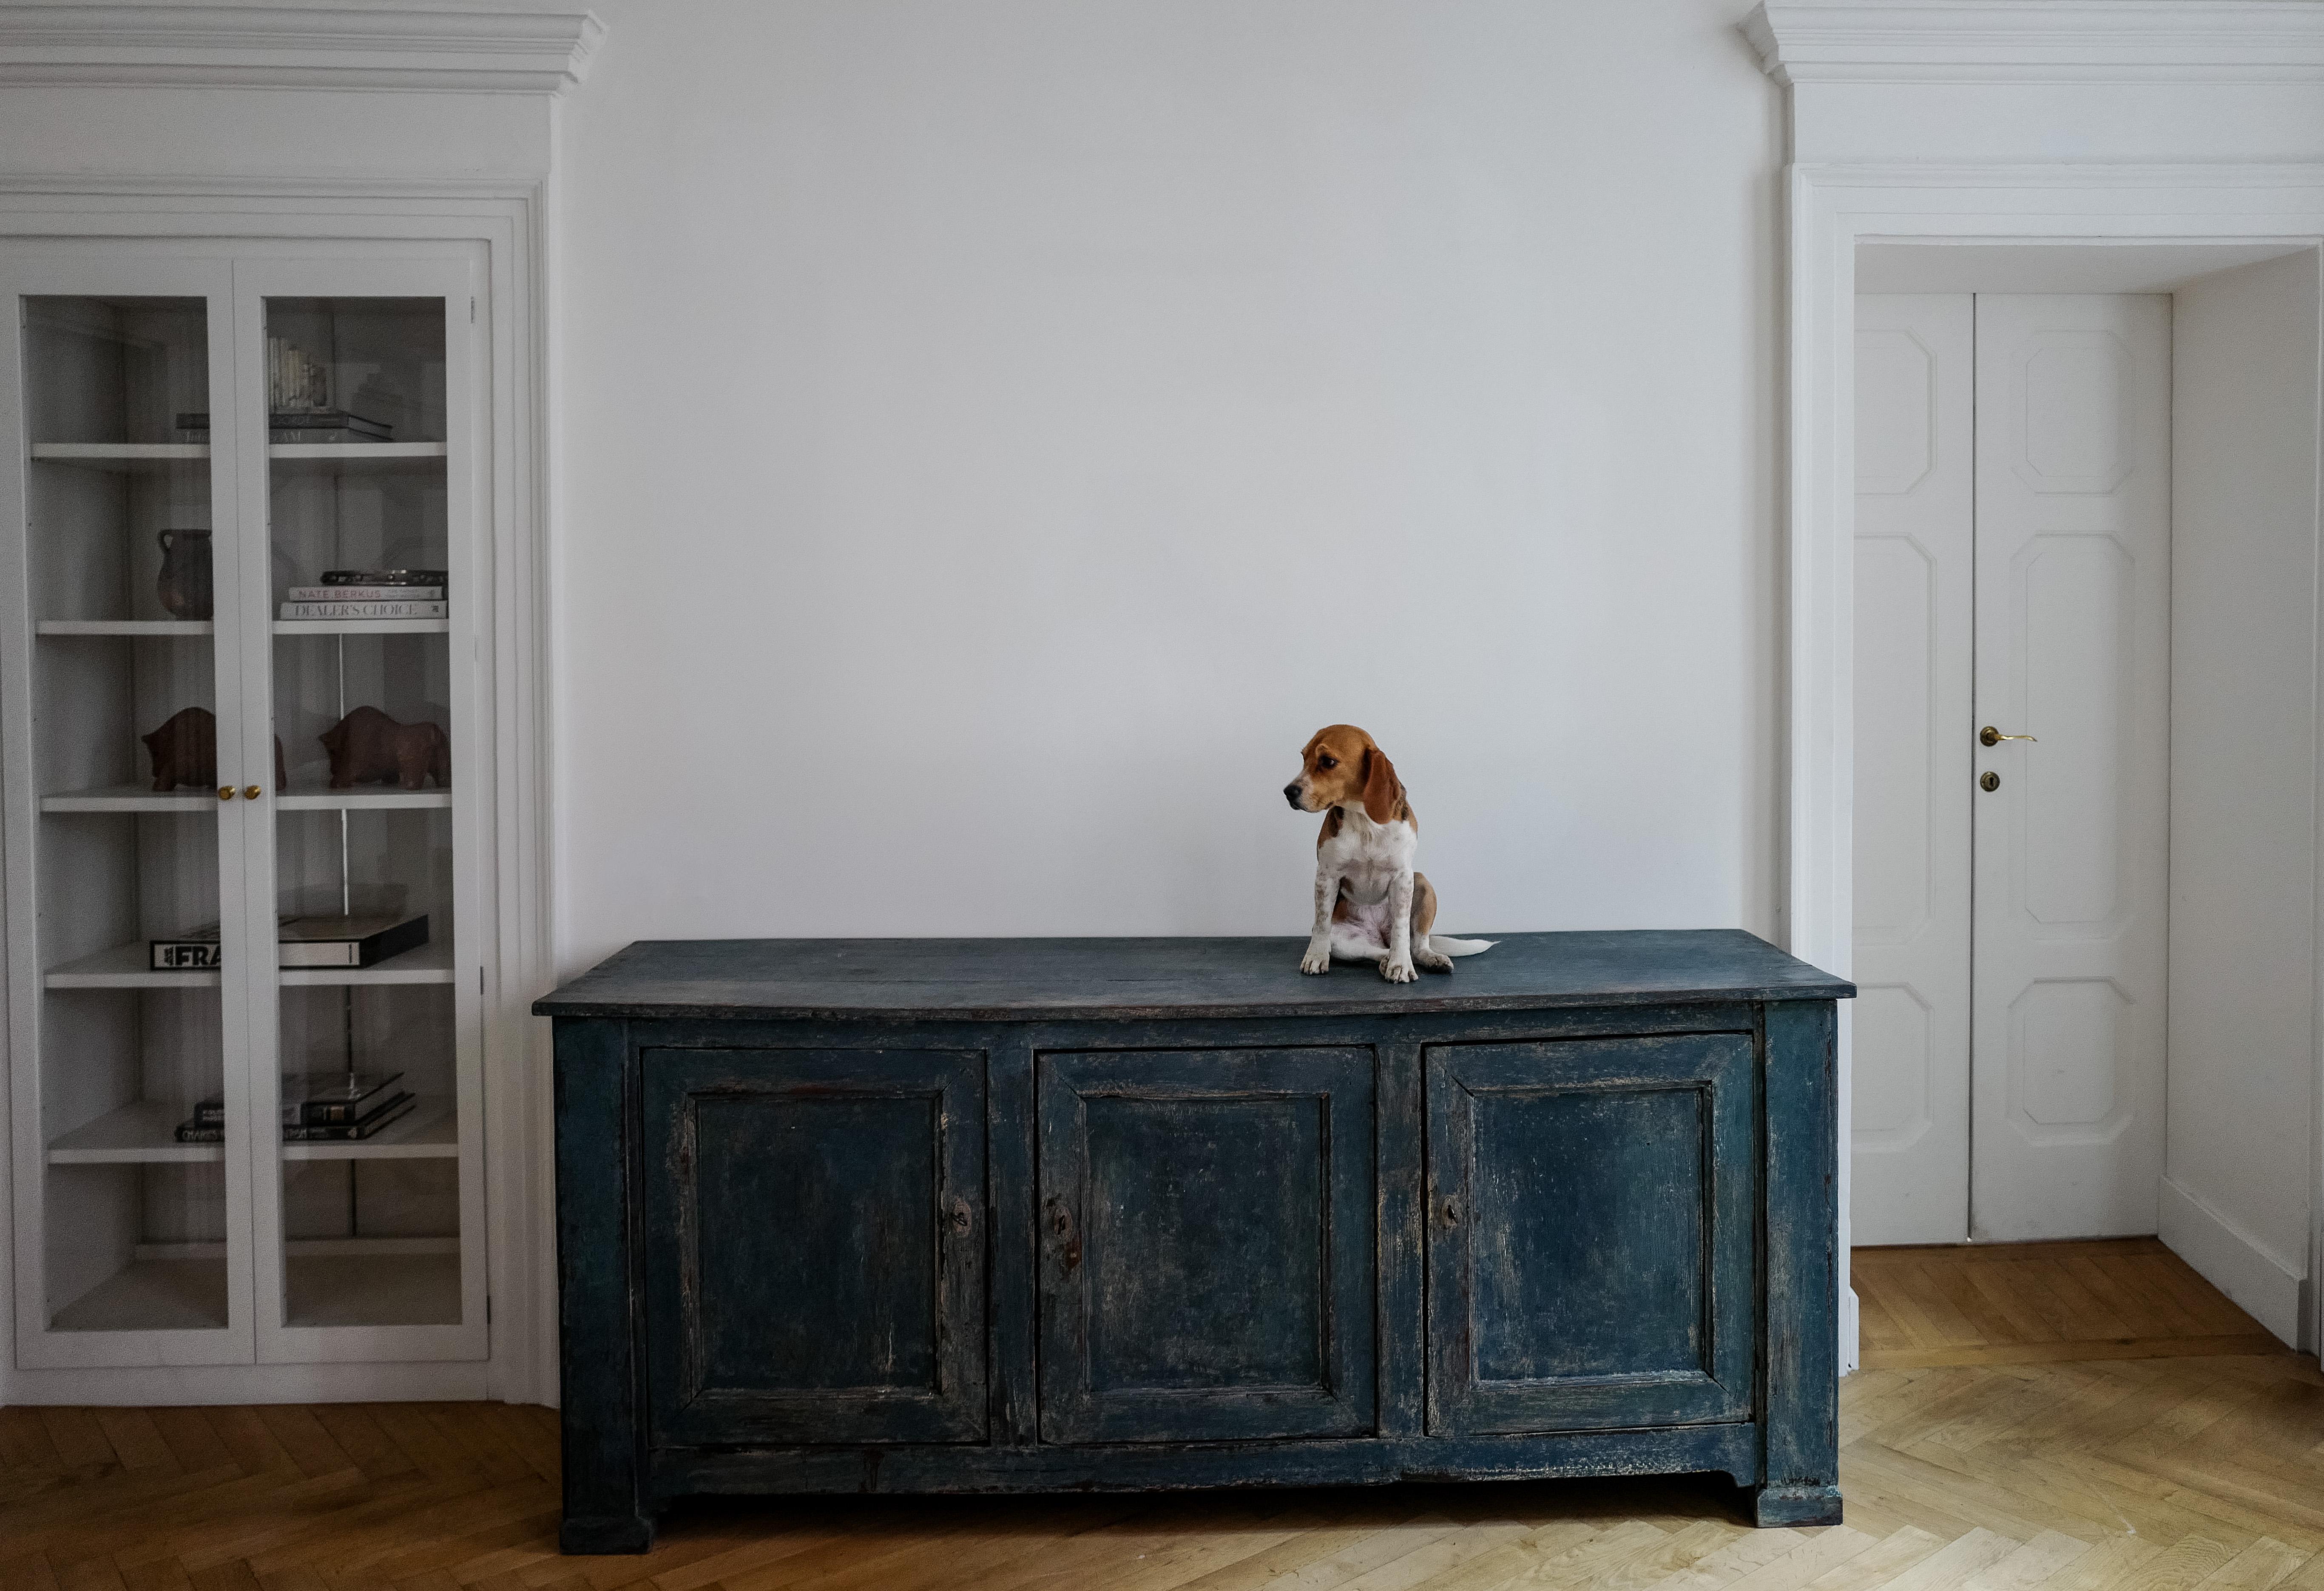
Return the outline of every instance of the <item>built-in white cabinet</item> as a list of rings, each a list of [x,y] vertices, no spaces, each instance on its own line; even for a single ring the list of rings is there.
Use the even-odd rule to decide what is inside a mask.
[[[28,1368],[481,1360],[486,1356],[483,999],[493,966],[490,436],[475,261],[453,252],[355,256],[285,244],[27,253],[0,260],[8,306],[0,380],[0,728],[17,1366]]]

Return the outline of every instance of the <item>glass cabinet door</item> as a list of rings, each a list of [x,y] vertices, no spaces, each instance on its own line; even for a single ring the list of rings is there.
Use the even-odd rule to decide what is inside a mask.
[[[24,530],[5,562],[8,890],[20,1361],[31,1366],[232,1362],[251,1356],[245,1002],[223,972],[243,951],[244,851],[235,761],[237,628],[231,610],[233,491],[226,391],[232,360],[225,263],[158,261],[61,262],[14,272],[15,343],[0,403],[24,447],[8,478]]]
[[[273,1063],[258,1093],[272,1098],[272,1140],[257,1154],[259,1357],[298,1360],[395,1353],[419,1357],[480,1356],[484,1347],[476,959],[462,943],[469,917],[468,691],[474,648],[465,643],[471,476],[465,423],[471,367],[466,290],[411,291],[444,267],[374,270],[368,285],[408,290],[350,295],[345,271],[284,266],[247,274],[251,329],[240,350],[259,373],[244,390],[245,425],[264,434],[263,566],[245,569],[245,584],[269,616],[264,681],[283,777],[273,797],[269,880],[281,945],[271,985]]]

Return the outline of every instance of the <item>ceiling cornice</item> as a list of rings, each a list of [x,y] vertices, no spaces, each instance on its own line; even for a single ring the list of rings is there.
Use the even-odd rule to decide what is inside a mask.
[[[1826,82],[2177,81],[2308,82],[2324,80],[2324,5],[2315,0],[1766,0],[1740,25],[1769,74],[1782,83]]]
[[[252,5],[0,5],[0,85],[48,84],[158,85],[554,94],[580,81],[604,29],[586,11],[440,10]]]

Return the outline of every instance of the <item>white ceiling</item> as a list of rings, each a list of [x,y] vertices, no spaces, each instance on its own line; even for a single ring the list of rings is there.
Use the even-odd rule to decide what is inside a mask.
[[[2316,245],[2279,242],[2259,244],[1959,244],[1943,242],[1860,244],[1857,251],[1857,291],[1866,293],[2007,292],[2017,293],[2168,292],[2200,276],[2298,252]]]

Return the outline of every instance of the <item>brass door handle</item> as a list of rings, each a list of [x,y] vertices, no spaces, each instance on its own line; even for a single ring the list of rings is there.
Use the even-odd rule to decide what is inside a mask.
[[[2005,741],[2015,740],[2034,741],[2037,738],[2031,735],[2015,735],[2000,733],[1994,726],[1987,725],[1981,730],[1978,738],[1984,746],[1992,747]]]

